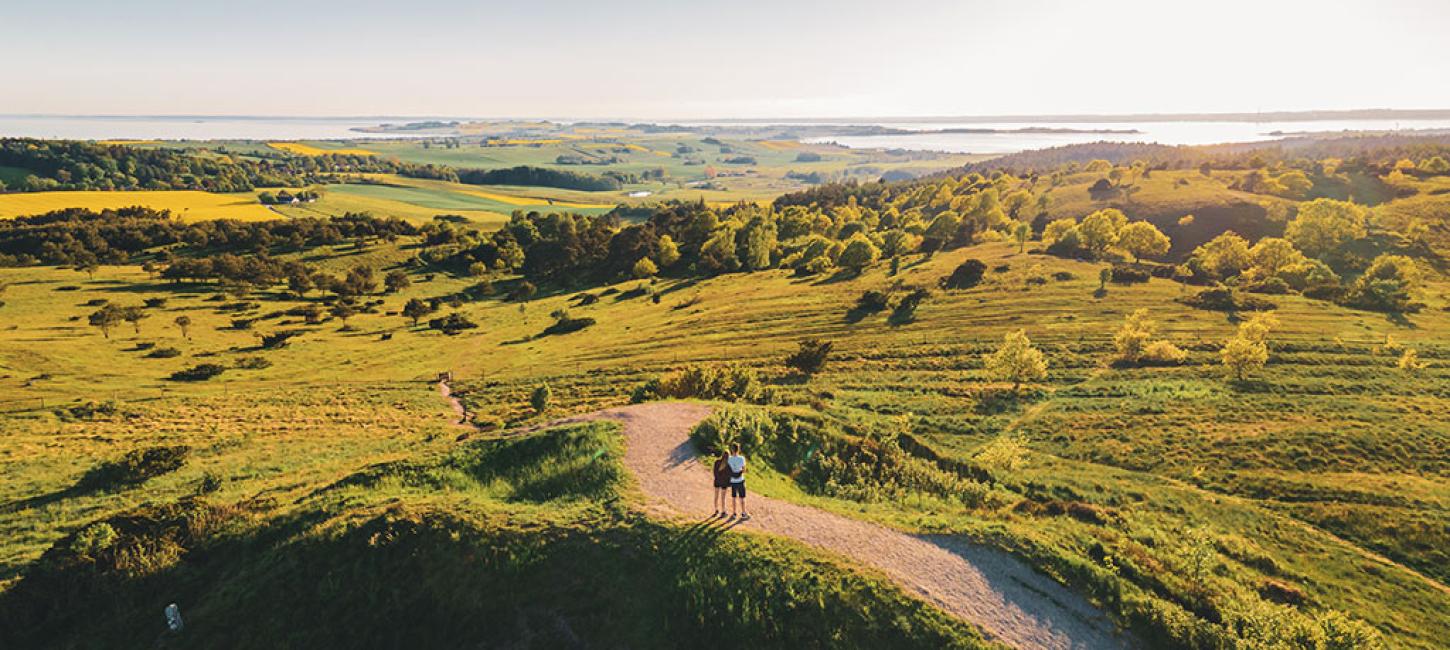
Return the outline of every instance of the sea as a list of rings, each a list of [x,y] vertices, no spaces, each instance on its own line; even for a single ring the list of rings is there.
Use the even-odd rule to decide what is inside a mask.
[[[1026,122],[863,121],[857,122],[834,120],[829,124],[875,125],[912,132],[883,135],[835,135],[808,139],[812,142],[831,142],[848,147],[938,151],[962,153],[997,154],[1088,142],[1150,142],[1171,145],[1191,145],[1267,141],[1302,133],[1385,131],[1425,131],[1450,130],[1450,120],[1327,120],[1275,121],[1234,121]],[[416,132],[362,132],[357,129],[427,120],[462,120],[469,118],[371,117],[126,116],[0,115],[0,137],[28,137],[91,140],[354,140],[374,138],[413,138],[429,135]],[[805,122],[788,121],[795,126]]]

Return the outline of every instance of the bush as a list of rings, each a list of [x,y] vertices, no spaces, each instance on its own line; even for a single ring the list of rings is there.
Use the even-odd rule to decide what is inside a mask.
[[[115,400],[108,400],[103,402],[88,401],[81,405],[56,409],[55,414],[63,420],[71,421],[86,420],[99,420],[108,419],[121,412]]]
[[[1178,299],[1183,304],[1200,309],[1219,311],[1266,311],[1275,309],[1276,305],[1270,301],[1252,296],[1246,296],[1238,294],[1230,288],[1221,286],[1201,290],[1194,295]]]
[[[1244,291],[1261,294],[1278,295],[1284,295],[1290,293],[1292,287],[1283,279],[1276,276],[1271,276],[1240,286]]]
[[[445,317],[433,319],[429,321],[429,325],[430,329],[440,330],[447,335],[455,335],[465,330],[477,328],[477,324],[458,313],[454,312]]]
[[[973,287],[980,283],[987,267],[982,261],[975,259],[968,259],[956,267],[951,275],[941,280],[941,287],[948,289],[965,289]]]
[[[114,545],[119,537],[114,527],[105,522],[97,522],[89,525],[77,532],[68,546],[70,551],[77,556],[93,559],[101,553]]]
[[[597,320],[587,317],[574,318],[565,310],[556,310],[552,315],[557,320],[542,331],[542,336],[564,334],[579,331],[596,324]]]
[[[877,290],[867,290],[860,295],[853,310],[865,313],[877,313],[886,310],[889,306],[890,295],[886,292]]]
[[[203,381],[208,380],[225,372],[226,368],[218,364],[208,363],[204,363],[185,369],[174,372],[169,378],[174,381]]]
[[[153,297],[151,298],[147,298],[142,302],[146,308],[163,308],[168,302],[167,298],[161,297]]]
[[[1134,266],[1120,264],[1116,264],[1112,266],[1111,275],[1111,281],[1116,284],[1126,284],[1147,283],[1152,273],[1147,269]]]
[[[287,345],[290,339],[302,334],[302,330],[285,330],[263,335],[260,338],[261,347],[265,349],[274,349],[284,347]]]
[[[915,321],[917,309],[922,302],[930,296],[930,292],[924,288],[917,288],[899,301],[891,317],[892,323],[903,324]]]
[[[182,445],[175,446],[158,446],[130,451],[118,459],[101,463],[86,473],[77,485],[85,490],[113,490],[142,483],[152,478],[176,471],[183,465],[190,451],[189,447]]]
[[[679,372],[652,380],[636,390],[631,398],[637,403],[653,399],[717,399],[731,401],[760,401],[766,396],[753,370],[734,366],[719,367],[715,366],[690,366]]]
[[[787,357],[785,365],[805,375],[812,375],[822,370],[833,347],[833,342],[823,341],[819,339],[808,339],[800,342],[798,351]]]
[[[172,358],[180,356],[181,352],[179,349],[168,347],[154,349],[144,356],[147,358]]]
[[[235,363],[235,367],[239,369],[255,370],[264,369],[272,366],[272,362],[264,357],[256,356],[239,358]]]
[[[1158,365],[1174,365],[1181,364],[1187,357],[1187,353],[1169,341],[1161,340],[1149,344],[1143,351],[1140,362],[1145,364]]]
[[[510,289],[507,295],[507,299],[511,301],[518,302],[526,301],[537,293],[537,287],[529,281],[521,281]]]

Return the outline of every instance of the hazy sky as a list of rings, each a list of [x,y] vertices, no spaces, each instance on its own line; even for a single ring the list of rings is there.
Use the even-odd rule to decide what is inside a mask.
[[[1311,1],[1029,0],[843,0],[812,2],[737,0],[605,0],[420,1],[6,0],[0,8],[0,58],[10,63],[0,81],[0,113],[530,116],[671,118],[1193,112],[1364,108],[1450,108],[1450,0]]]

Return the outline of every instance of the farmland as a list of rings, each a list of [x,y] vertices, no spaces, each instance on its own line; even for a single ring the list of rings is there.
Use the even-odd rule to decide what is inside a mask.
[[[91,210],[116,209],[138,205],[160,210],[169,210],[182,219],[234,219],[246,221],[274,219],[278,215],[257,202],[253,194],[223,194],[186,190],[171,191],[116,191],[110,192],[68,191],[0,194],[0,218],[38,214],[68,208],[81,208]]]

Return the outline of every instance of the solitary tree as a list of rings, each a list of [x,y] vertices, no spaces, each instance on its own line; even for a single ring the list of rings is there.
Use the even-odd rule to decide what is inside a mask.
[[[1025,244],[1030,240],[1031,234],[1031,226],[1027,223],[1019,221],[1013,230],[1013,237],[1019,246],[1019,254],[1025,252]]]
[[[428,303],[418,298],[411,298],[404,306],[401,313],[405,317],[411,319],[413,325],[417,326],[419,320],[424,316],[431,313],[432,309]]]
[[[798,351],[787,357],[784,364],[808,377],[823,370],[834,343],[812,338],[800,342]]]
[[[532,392],[530,398],[530,403],[535,412],[541,414],[548,409],[552,398],[552,392],[547,383],[541,383]]]
[[[102,330],[104,338],[109,338],[109,333],[111,329],[122,321],[122,310],[115,305],[107,304],[89,316],[88,320],[89,324]]]
[[[180,330],[184,338],[190,340],[188,331],[192,321],[189,316],[181,315],[175,318],[173,322]]]
[[[996,379],[1013,382],[1013,393],[1019,393],[1022,382],[1037,380],[1046,377],[1047,363],[1041,351],[1035,348],[1023,329],[1005,334],[1002,346],[995,352],[983,356],[985,368],[990,376]]]

